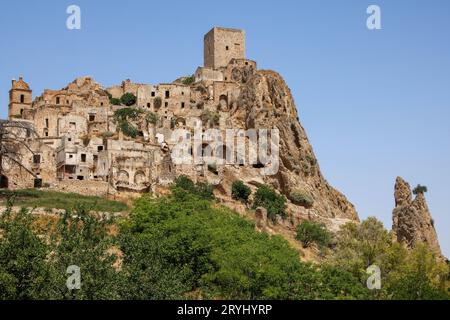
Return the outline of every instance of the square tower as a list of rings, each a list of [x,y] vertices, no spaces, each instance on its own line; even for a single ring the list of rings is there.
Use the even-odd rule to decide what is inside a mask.
[[[245,59],[245,34],[244,30],[227,28],[215,27],[204,36],[204,66],[208,68],[217,69],[221,67],[226,67],[232,59]]]
[[[32,91],[27,83],[26,83],[21,76],[18,81],[12,79],[12,86],[9,92],[9,114],[8,112],[9,119],[16,118],[23,118],[24,114],[24,111],[32,109]]]

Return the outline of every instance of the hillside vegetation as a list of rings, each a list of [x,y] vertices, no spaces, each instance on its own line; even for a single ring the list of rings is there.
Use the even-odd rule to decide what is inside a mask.
[[[7,198],[14,197],[14,205],[31,208],[37,207],[51,209],[73,209],[80,205],[93,211],[106,212],[120,212],[127,211],[128,207],[124,203],[94,196],[85,196],[74,193],[65,193],[54,191],[47,191],[36,189],[27,189],[23,190],[0,190],[0,204],[6,205]]]
[[[172,188],[171,195],[154,199],[147,194],[136,201],[130,217],[122,220],[99,219],[80,207],[73,211],[69,210],[50,225],[46,235],[39,234],[35,226],[35,217],[24,210],[16,214],[8,209],[0,217],[0,299],[181,299],[190,298],[259,299],[448,299],[445,278],[448,274],[448,267],[437,262],[424,246],[410,253],[390,242],[378,221],[369,220],[358,226],[350,224],[337,237],[337,247],[331,250],[323,264],[317,265],[302,262],[297,251],[290,247],[287,241],[280,237],[257,232],[252,222],[217,204],[206,186],[193,184],[182,178]],[[382,289],[374,291],[367,289],[365,267],[372,263],[379,263],[383,272],[389,272],[389,277],[383,277]],[[82,283],[80,290],[69,291],[66,286],[67,275],[66,270],[69,265],[80,266]],[[110,232],[115,227],[119,227],[119,232]]]

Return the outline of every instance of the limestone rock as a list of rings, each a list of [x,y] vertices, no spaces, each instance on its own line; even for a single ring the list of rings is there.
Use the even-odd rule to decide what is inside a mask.
[[[318,162],[315,156],[304,129],[300,123],[296,107],[290,90],[281,76],[277,73],[272,71],[260,70],[250,77],[246,83],[242,85],[237,108],[231,111],[231,118],[234,126],[247,129],[278,128],[280,135],[280,164],[278,173],[274,175],[263,176],[264,182],[270,184],[288,197],[291,192],[299,188],[309,191],[314,200],[314,204],[308,210],[325,219],[347,219],[351,221],[360,221],[353,205],[347,200],[345,196],[330,186],[321,173]],[[298,206],[290,206],[290,213],[293,219],[304,214],[305,208]],[[241,179],[251,181],[257,180],[258,173],[254,172],[246,175],[238,174]]]
[[[397,177],[395,187],[395,202],[396,206],[393,212],[393,223],[392,230],[396,241],[403,243],[409,248],[413,248],[419,243],[426,243],[437,255],[441,256],[441,252],[433,220],[429,211],[425,197],[423,193],[418,193],[414,199],[412,199],[412,192],[409,184],[401,178]]]

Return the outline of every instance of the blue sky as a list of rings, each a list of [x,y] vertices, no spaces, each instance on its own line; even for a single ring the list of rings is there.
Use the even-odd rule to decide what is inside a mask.
[[[444,253],[450,257],[450,36],[450,0],[421,1],[344,0],[340,1],[178,1],[162,2],[130,0],[126,1],[54,1],[2,2],[0,14],[0,34],[2,41],[0,56],[0,117],[6,118],[10,80],[23,75],[37,95],[45,88],[61,88],[78,76],[90,75],[105,86],[116,84],[127,78],[139,82],[152,83],[169,82],[181,76],[191,74],[203,61],[202,37],[213,25],[246,29],[247,37],[247,57],[258,62],[259,68],[276,70],[282,74],[292,91],[304,126],[316,153],[323,173],[330,183],[345,194],[356,206],[361,218],[376,216],[390,229],[393,205],[393,188],[395,179],[399,174],[413,185],[422,184],[428,186],[427,200],[435,221]],[[72,4],[80,5],[82,13],[82,29],[70,31],[66,27],[66,8]],[[369,31],[366,27],[366,9],[372,3],[381,7],[382,30]]]

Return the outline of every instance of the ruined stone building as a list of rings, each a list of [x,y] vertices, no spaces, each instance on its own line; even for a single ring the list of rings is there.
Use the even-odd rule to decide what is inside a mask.
[[[2,146],[1,187],[13,189],[35,187],[49,187],[84,193],[101,195],[130,192],[139,193],[158,190],[182,174],[190,176],[194,180],[213,184],[218,195],[231,200],[231,184],[239,178],[253,189],[262,184],[271,185],[289,199],[287,209],[291,218],[280,221],[293,230],[301,219],[319,220],[334,229],[345,222],[359,220],[356,211],[343,195],[329,185],[322,175],[316,158],[303,128],[290,90],[280,75],[272,71],[258,70],[256,62],[245,58],[245,35],[243,30],[215,27],[204,36],[204,65],[196,69],[192,76],[181,77],[171,83],[151,84],[135,83],[128,79],[115,86],[104,88],[90,77],[80,77],[60,90],[47,90],[33,99],[31,87],[21,78],[12,81],[9,108],[9,120],[0,123],[0,140],[14,135],[15,139],[22,142],[14,147],[19,152],[11,152]],[[274,165],[274,158],[251,157],[249,131],[273,128],[279,130],[279,146],[270,146],[271,155],[279,154],[279,168],[269,175],[265,169]],[[290,196],[296,192],[303,192],[310,195],[315,202],[306,206]],[[136,98],[125,101],[126,96]],[[243,148],[239,141],[245,141]],[[232,130],[231,139],[228,128]]]
[[[87,185],[92,181],[103,181],[113,189],[143,192],[150,190],[155,184],[166,184],[172,182],[178,171],[188,174],[204,176],[208,164],[202,163],[195,165],[174,165],[170,156],[171,147],[178,142],[170,140],[173,129],[181,128],[192,132],[193,140],[195,127],[215,128],[221,130],[232,127],[228,113],[238,99],[240,84],[246,81],[256,70],[256,62],[245,59],[245,36],[242,30],[222,28],[214,28],[204,37],[204,66],[198,68],[194,76],[181,78],[172,83],[154,84],[140,84],[127,80],[116,86],[104,88],[90,77],[79,77],[62,90],[46,90],[33,100],[31,87],[21,78],[12,81],[9,99],[9,123],[22,123],[34,134],[25,133],[26,129],[17,128],[13,130],[23,130],[22,139],[30,146],[30,150],[20,150],[21,167],[5,158],[2,171],[3,186],[14,189],[52,185],[67,181],[84,181],[82,185]],[[156,123],[149,123],[144,116],[129,121],[136,130],[138,136],[130,138],[119,129],[115,114],[116,110],[130,107],[138,109],[141,115],[152,113],[157,115]],[[125,93],[131,93],[137,98],[134,106],[115,105],[111,103],[112,99],[120,99]],[[224,147],[204,145],[200,148],[218,148],[222,151]],[[188,152],[193,153],[191,145]]]

